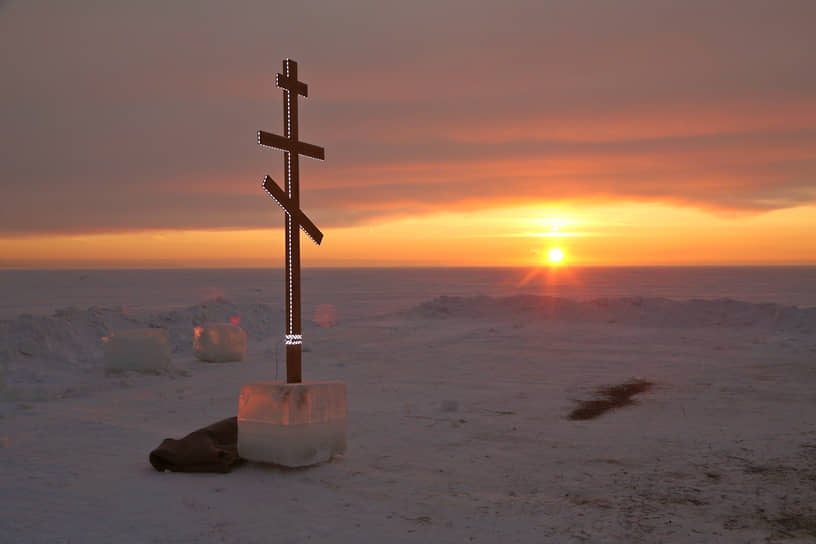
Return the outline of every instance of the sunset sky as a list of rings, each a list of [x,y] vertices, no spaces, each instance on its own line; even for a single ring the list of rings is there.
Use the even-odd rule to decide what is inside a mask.
[[[549,250],[560,247],[565,265],[675,265],[816,264],[816,1],[798,1],[408,1],[277,2],[273,1],[0,1],[0,268],[193,267],[281,266],[283,259],[283,212],[260,188],[265,173],[283,182],[283,153],[256,145],[256,130],[282,133],[282,94],[274,82],[285,56],[297,61],[310,98],[300,100],[300,138],[326,149],[326,162],[301,158],[301,206],[326,237],[319,248],[303,237],[303,266],[549,266]]]

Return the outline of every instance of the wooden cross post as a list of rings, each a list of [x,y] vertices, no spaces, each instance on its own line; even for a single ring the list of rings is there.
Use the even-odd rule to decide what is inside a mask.
[[[263,188],[286,211],[286,258],[285,271],[286,293],[286,331],[285,338],[287,383],[298,383],[302,382],[301,363],[302,340],[301,317],[300,247],[299,229],[302,229],[318,246],[322,240],[323,234],[300,209],[299,196],[299,156],[303,155],[324,161],[325,153],[323,148],[299,141],[298,136],[298,95],[308,97],[308,86],[298,80],[297,63],[287,58],[283,62],[283,74],[277,73],[276,86],[283,89],[284,97],[283,111],[284,119],[284,137],[262,131],[258,131],[258,144],[284,150],[285,170],[285,190],[281,189],[268,174],[264,177]]]

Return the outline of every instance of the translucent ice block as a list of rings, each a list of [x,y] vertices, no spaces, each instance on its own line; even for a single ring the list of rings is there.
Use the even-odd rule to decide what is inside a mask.
[[[193,347],[195,356],[201,361],[212,362],[221,362],[240,361],[244,359],[246,351],[247,336],[245,331],[240,326],[229,323],[207,323],[202,327],[195,327]]]
[[[167,330],[160,328],[130,330],[114,334],[107,338],[104,349],[105,372],[112,372],[134,371],[139,372],[161,372],[169,369],[171,361],[171,349]]]
[[[346,447],[346,385],[341,382],[307,382],[296,384],[287,384],[279,382],[244,384],[240,393],[238,416],[238,450],[241,457],[253,461],[273,463],[289,467],[307,466],[326,461],[336,454],[344,452]]]

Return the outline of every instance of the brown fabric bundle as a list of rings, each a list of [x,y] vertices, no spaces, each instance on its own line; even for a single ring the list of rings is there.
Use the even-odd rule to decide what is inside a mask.
[[[212,472],[225,473],[229,472],[233,466],[243,461],[239,456],[237,450],[237,417],[231,417],[212,424],[191,433],[179,440],[167,438],[158,447],[149,454],[150,463],[157,471],[192,472]]]

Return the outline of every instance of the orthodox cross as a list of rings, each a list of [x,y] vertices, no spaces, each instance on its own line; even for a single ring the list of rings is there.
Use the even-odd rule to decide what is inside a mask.
[[[282,88],[284,96],[283,110],[284,122],[284,137],[258,130],[258,144],[284,150],[285,174],[285,190],[281,189],[269,175],[264,176],[263,189],[286,211],[286,258],[285,271],[286,293],[286,332],[285,336],[287,383],[298,383],[302,382],[301,371],[302,332],[301,325],[300,244],[299,230],[301,229],[319,246],[323,236],[321,232],[301,210],[299,200],[299,156],[303,155],[324,161],[325,155],[323,148],[299,141],[298,136],[298,95],[308,97],[308,86],[298,80],[297,63],[287,58],[283,62],[283,74],[278,73],[276,77],[276,87]]]

